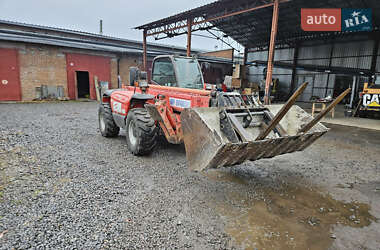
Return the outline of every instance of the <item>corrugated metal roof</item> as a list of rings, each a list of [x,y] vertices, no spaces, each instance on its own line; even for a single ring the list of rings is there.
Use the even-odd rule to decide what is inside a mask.
[[[219,7],[221,3],[226,2],[228,2],[225,0],[221,0],[219,1],[215,1],[211,3],[201,6],[185,11],[179,13],[156,21],[154,21],[134,28],[137,29],[142,29],[155,27],[159,26],[163,23],[172,22],[172,20],[183,18],[185,16],[190,16],[201,15],[205,14],[201,12],[203,12],[217,9],[217,7]]]
[[[40,44],[58,46],[63,47],[76,48],[94,50],[104,51],[115,52],[141,53],[141,50],[133,49],[121,48],[110,46],[102,45],[98,45],[86,43],[73,42],[67,41],[62,41],[54,39],[50,39],[42,38],[27,36],[11,34],[8,34],[0,33],[0,40],[31,43]]]
[[[1,20],[0,18],[0,24],[2,24],[23,27],[37,29],[49,31],[53,31],[60,32],[68,34],[79,35],[85,36],[89,38],[93,38],[104,39],[114,42],[128,43],[142,46],[142,41],[128,39],[120,38],[93,33],[75,30],[66,29],[62,28],[46,26],[26,23],[19,22],[6,20]],[[155,43],[150,42],[149,41],[148,46],[153,46],[165,49],[186,51],[185,47]],[[207,52],[203,50],[194,49],[192,50],[196,53]]]
[[[64,37],[56,35],[52,35],[46,34],[29,32],[16,30],[4,29],[0,29],[0,35],[6,40],[7,37],[13,41],[20,41],[34,43],[55,45],[59,46],[70,47],[74,47],[88,49],[92,49],[96,48],[100,50],[118,52],[129,51],[130,53],[137,52],[142,52],[142,46],[134,44],[123,44],[110,42],[106,42],[93,40],[82,39],[78,38]],[[154,47],[148,47],[148,53],[157,53],[172,52],[172,50],[164,48],[165,49]]]
[[[320,0],[316,1],[294,0],[282,2],[279,7],[278,30],[276,40],[277,45],[290,45],[294,44],[298,41],[335,39],[339,37],[353,35],[352,32],[306,32],[301,29],[300,14],[300,8],[372,8],[372,24],[374,32],[379,32],[380,28],[380,6],[378,0]],[[273,7],[266,7],[249,12],[210,21],[205,27],[197,24],[193,26],[193,31],[213,28],[217,28],[227,35],[247,48],[259,48],[268,46],[271,30],[271,26]],[[140,29],[146,29],[148,34],[157,35],[162,35],[161,39],[187,33],[187,29],[186,25],[188,19],[201,20],[222,16],[226,14],[248,9],[254,7],[263,6],[274,1],[270,0],[220,0],[215,2],[187,11],[143,25],[135,28]],[[165,31],[164,35],[159,32]]]
[[[74,48],[109,52],[118,53],[129,53],[142,54],[143,51],[141,46],[132,45],[115,43],[90,40],[53,35],[29,32],[14,30],[4,29],[0,29],[0,41],[8,41],[29,43],[56,46],[70,48]],[[152,47],[148,47],[147,55],[153,57],[158,55],[167,54],[173,54],[173,51],[169,48],[162,48]],[[206,56],[200,56],[199,59],[201,61],[205,61],[215,63],[231,64],[232,60],[227,59],[223,58]],[[187,53],[184,50],[183,55]],[[178,52],[174,52],[174,54],[178,54]]]

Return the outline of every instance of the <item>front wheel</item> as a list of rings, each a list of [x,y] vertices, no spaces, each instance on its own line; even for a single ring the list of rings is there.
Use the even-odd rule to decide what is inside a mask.
[[[157,142],[157,131],[158,129],[154,121],[150,116],[147,110],[143,108],[136,108],[129,111],[126,122],[126,140],[129,150],[135,155],[146,155],[152,152]]]
[[[120,128],[116,125],[114,121],[110,104],[106,103],[99,105],[98,116],[99,128],[102,135],[102,136],[107,137],[115,137],[119,134]]]

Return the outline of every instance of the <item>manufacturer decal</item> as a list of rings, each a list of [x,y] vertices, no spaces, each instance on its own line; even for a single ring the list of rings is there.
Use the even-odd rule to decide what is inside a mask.
[[[124,114],[125,112],[124,108],[123,110],[122,108],[122,104],[118,102],[114,101],[113,100],[112,108],[114,112],[120,113]]]
[[[169,98],[170,104],[172,106],[182,108],[190,108],[191,106],[191,102],[190,100],[182,99],[173,98]]]
[[[5,85],[9,84],[8,83],[8,81],[6,80],[2,80],[2,84]]]
[[[363,106],[368,107],[380,107],[380,94],[364,94],[363,97]]]

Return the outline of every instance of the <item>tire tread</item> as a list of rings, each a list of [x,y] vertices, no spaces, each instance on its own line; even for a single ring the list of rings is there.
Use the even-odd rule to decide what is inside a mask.
[[[130,151],[135,155],[146,155],[152,152],[155,147],[157,143],[158,129],[154,120],[150,116],[148,112],[145,108],[136,108],[129,111],[127,118],[127,120],[130,115],[130,119],[134,119],[135,127],[137,134],[138,139],[136,147],[132,147],[128,144]],[[127,132],[128,133],[128,128],[126,128]],[[128,135],[127,136],[127,143],[128,141]]]
[[[99,105],[99,116],[102,112],[103,114],[105,125],[105,131],[101,132],[103,137],[116,137],[119,133],[120,129],[116,124],[114,121],[112,114],[112,110],[110,104],[108,103],[104,103]]]

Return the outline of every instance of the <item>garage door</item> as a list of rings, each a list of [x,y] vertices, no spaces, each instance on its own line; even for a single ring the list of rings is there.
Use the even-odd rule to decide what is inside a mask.
[[[21,93],[19,76],[18,55],[18,51],[15,49],[6,49],[0,48],[0,101],[21,101]]]
[[[111,68],[110,64],[111,58],[109,57],[97,56],[82,54],[68,53],[66,54],[67,66],[67,72],[68,94],[70,99],[76,99],[78,96],[78,81],[79,79],[77,75],[79,71],[80,72],[87,74],[86,81],[90,85],[88,86],[91,99],[96,99],[95,83],[94,79],[97,75],[98,81],[102,81],[106,82],[111,83]]]

